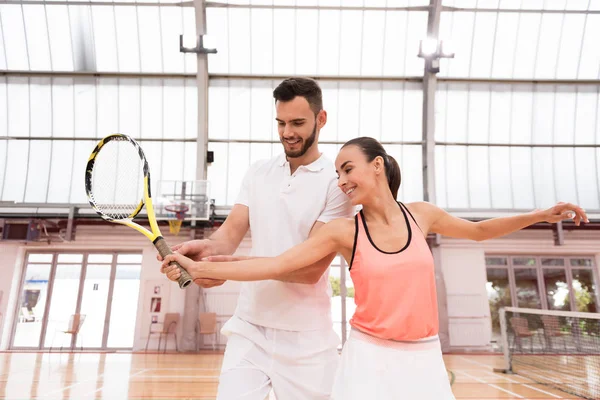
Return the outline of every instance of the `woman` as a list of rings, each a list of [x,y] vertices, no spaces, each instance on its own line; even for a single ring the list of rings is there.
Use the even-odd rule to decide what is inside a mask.
[[[312,264],[329,254],[339,252],[347,260],[355,289],[356,311],[350,322],[352,330],[343,350],[342,359],[333,390],[332,400],[367,399],[453,399],[438,337],[438,317],[433,258],[425,239],[428,233],[480,241],[505,235],[541,221],[554,222],[574,218],[576,224],[588,220],[584,211],[576,205],[560,203],[550,209],[474,223],[454,217],[429,202],[418,202],[405,205],[396,201],[401,176],[398,164],[374,138],[362,137],[348,141],[342,148],[336,160],[339,186],[355,205],[362,205],[362,210],[352,219],[337,219],[326,224],[311,238],[277,257],[218,263],[196,262],[176,253],[166,258],[162,266],[170,279],[176,280],[179,274],[176,268],[167,266],[170,261],[177,260],[193,277],[244,281],[271,279]]]

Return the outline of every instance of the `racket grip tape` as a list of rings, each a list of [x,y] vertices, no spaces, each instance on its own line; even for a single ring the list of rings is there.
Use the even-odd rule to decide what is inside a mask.
[[[182,289],[187,287],[193,282],[193,278],[190,275],[180,264],[174,261],[169,264],[171,265],[175,264],[180,270],[181,274],[178,280],[179,287]],[[160,255],[164,258],[168,255],[173,253],[163,237],[159,236],[154,242],[154,244]]]

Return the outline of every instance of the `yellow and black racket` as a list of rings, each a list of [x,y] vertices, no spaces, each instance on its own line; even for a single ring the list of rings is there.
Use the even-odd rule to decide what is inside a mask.
[[[139,144],[129,136],[122,134],[113,134],[106,137],[99,142],[90,155],[86,168],[85,179],[85,186],[89,202],[93,208],[104,220],[128,226],[140,232],[150,239],[163,258],[172,253],[170,248],[162,236],[156,220],[151,197],[151,183],[149,167],[143,151]],[[189,273],[176,262],[171,262],[179,267],[181,275],[178,281],[180,288],[186,288],[193,280]],[[133,221],[145,205],[147,212],[147,217],[151,228],[151,232]]]

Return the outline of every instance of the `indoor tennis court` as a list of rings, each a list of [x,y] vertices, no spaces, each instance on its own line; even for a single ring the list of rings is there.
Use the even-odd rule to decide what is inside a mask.
[[[316,399],[600,399],[600,45],[600,3],[595,0],[148,0],[0,0],[0,399]]]
[[[222,358],[221,354],[141,354],[64,354],[60,355],[11,353],[2,355],[1,383],[5,398],[35,398],[110,399],[114,398],[149,399],[180,398],[215,399]],[[516,375],[506,375],[493,372],[493,368],[500,365],[498,356],[445,355],[445,359],[449,368],[449,378],[453,381],[452,388],[457,399],[575,399],[579,397],[539,384],[532,380]]]

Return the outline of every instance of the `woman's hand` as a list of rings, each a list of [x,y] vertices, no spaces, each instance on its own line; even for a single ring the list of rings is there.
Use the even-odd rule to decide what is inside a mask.
[[[589,222],[588,218],[584,210],[579,206],[569,203],[559,202],[554,206],[545,210],[537,210],[532,213],[537,213],[542,221],[550,223],[555,223],[569,219],[573,219],[576,225],[579,226],[581,222]]]
[[[189,258],[179,253],[172,253],[164,258],[161,270],[166,274],[169,280],[176,281],[181,275],[179,268],[175,264],[169,265],[171,262],[175,261],[189,273],[194,279],[203,278],[201,271],[209,269],[206,262],[196,262]]]

